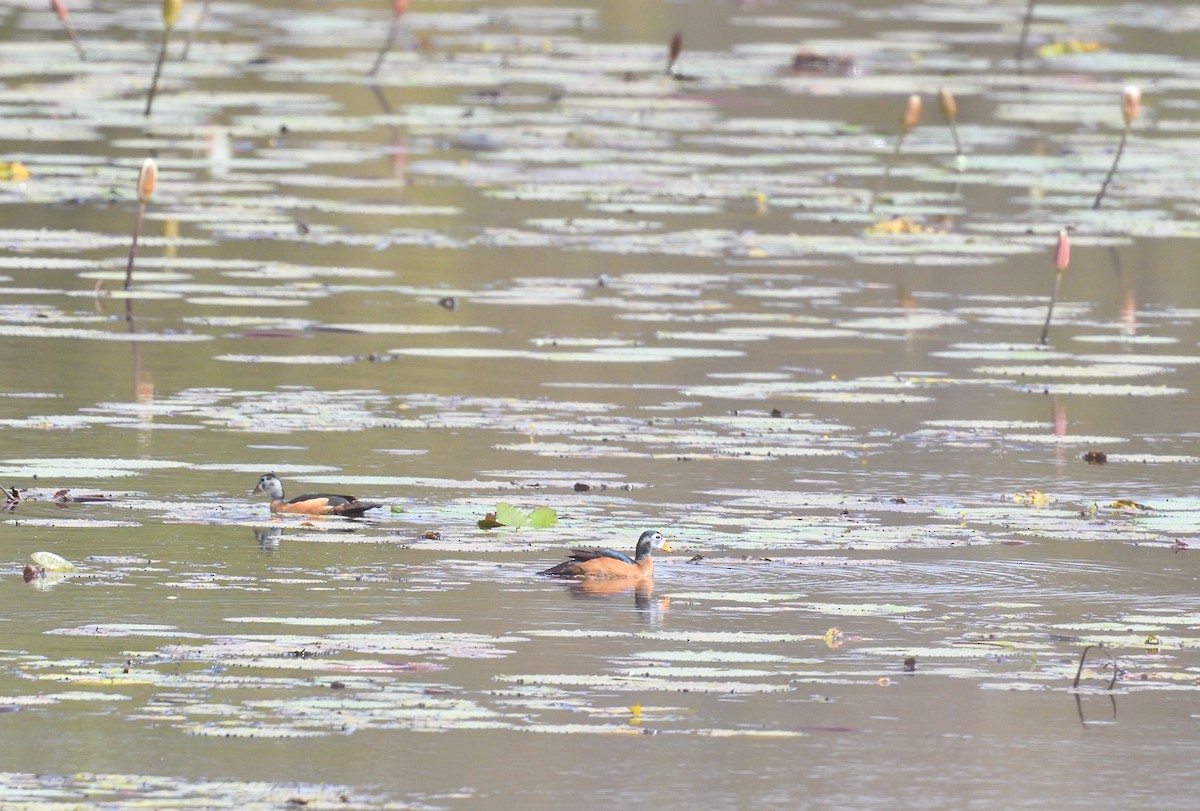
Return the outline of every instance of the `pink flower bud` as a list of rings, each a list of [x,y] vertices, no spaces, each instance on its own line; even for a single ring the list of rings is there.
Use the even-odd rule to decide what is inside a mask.
[[[393,0],[393,12],[395,16],[400,16],[407,12],[410,4],[408,0]]]
[[[157,175],[157,167],[155,161],[151,158],[146,158],[143,163],[139,174],[137,186],[137,195],[140,202],[145,203],[149,200],[153,193],[155,188]]]
[[[902,122],[903,131],[908,132],[919,124],[922,104],[920,95],[913,94],[908,98]]]
[[[52,9],[54,10],[59,19],[65,22],[68,15],[68,10],[64,1],[65,0],[51,0],[50,4]]]
[[[1055,252],[1054,258],[1056,270],[1060,273],[1066,269],[1070,260],[1070,242],[1068,233],[1065,229],[1060,231]]]
[[[1131,85],[1124,88],[1122,99],[1122,108],[1125,125],[1128,127],[1138,116],[1140,111],[1141,91],[1139,87]]]

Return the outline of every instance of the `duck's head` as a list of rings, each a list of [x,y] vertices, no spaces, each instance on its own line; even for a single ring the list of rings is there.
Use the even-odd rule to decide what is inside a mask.
[[[252,492],[252,495],[263,493],[267,493],[272,500],[282,500],[284,496],[284,491],[282,483],[272,472],[261,476],[256,486]]]
[[[639,539],[636,547],[635,558],[639,559],[649,556],[655,551],[664,551],[668,553],[672,551],[664,536],[658,531],[649,530],[642,533]]]

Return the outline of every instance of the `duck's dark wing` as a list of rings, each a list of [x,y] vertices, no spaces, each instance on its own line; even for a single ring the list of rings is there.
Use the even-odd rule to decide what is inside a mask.
[[[573,561],[581,562],[601,558],[610,558],[634,565],[635,561],[627,555],[613,550],[603,549],[579,549],[570,551],[569,556]]]
[[[304,494],[288,501],[289,512],[301,512],[319,514],[336,514],[352,517],[360,517],[368,510],[382,505],[360,501],[353,496],[330,494]]]
[[[612,550],[602,549],[575,549],[569,553],[569,559],[538,574],[550,576],[579,577],[585,576],[595,569],[596,563],[591,566],[585,565],[593,561],[601,561],[600,569],[595,571],[604,570],[603,562],[614,561],[632,566],[637,564],[631,558],[624,554]]]

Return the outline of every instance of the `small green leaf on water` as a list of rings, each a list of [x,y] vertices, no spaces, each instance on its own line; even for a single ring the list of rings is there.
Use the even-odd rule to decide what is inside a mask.
[[[557,515],[554,510],[546,506],[538,507],[528,512],[501,501],[497,506],[495,520],[503,525],[513,527],[527,527],[537,529],[547,528],[557,524]]]
[[[31,559],[36,563],[49,571],[70,571],[75,568],[74,564],[54,553],[44,551],[40,551],[31,554]]]

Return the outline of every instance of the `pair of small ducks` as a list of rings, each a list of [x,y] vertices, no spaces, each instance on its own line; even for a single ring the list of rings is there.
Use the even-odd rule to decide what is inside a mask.
[[[581,549],[572,551],[569,555],[570,559],[541,572],[542,575],[571,578],[645,579],[653,576],[653,552],[660,550],[666,552],[672,551],[661,532],[651,530],[641,533],[632,558],[622,553],[605,549]],[[283,482],[272,473],[262,475],[251,494],[266,493],[271,499],[270,508],[272,513],[290,513],[312,515],[337,515],[354,518],[361,517],[366,511],[383,506],[376,503],[359,501],[355,496],[316,493],[306,494],[285,501]]]

